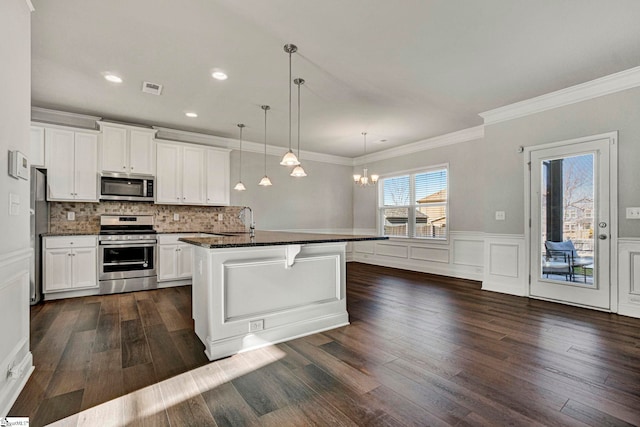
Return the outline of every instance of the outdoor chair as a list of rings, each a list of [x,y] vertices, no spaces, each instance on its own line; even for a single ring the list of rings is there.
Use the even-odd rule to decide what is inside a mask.
[[[571,239],[566,241],[560,242],[545,241],[545,247],[547,254],[547,258],[557,258],[563,254],[569,266],[569,275],[571,280],[573,281],[576,267],[580,267],[583,273],[585,284],[586,282],[586,266],[592,265],[594,261],[592,257],[584,257],[579,255]]]

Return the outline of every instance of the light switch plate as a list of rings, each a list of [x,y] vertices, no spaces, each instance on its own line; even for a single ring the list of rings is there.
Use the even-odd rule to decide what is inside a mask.
[[[503,221],[506,219],[506,215],[505,211],[496,211],[495,214],[495,220],[499,220]]]
[[[640,219],[640,207],[627,207],[626,210],[626,219]]]
[[[9,193],[9,215],[12,216],[18,216],[20,213],[20,196],[17,194],[13,193]]]

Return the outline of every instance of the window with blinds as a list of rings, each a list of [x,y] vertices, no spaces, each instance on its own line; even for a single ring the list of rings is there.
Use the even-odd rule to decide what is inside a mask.
[[[380,218],[381,234],[392,237],[405,237],[431,239],[447,239],[448,198],[448,170],[445,166],[439,168],[401,175],[382,178],[379,185],[380,197],[379,214]]]

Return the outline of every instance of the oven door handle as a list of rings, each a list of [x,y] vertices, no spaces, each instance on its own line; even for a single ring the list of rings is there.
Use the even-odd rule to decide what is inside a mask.
[[[103,263],[103,266],[109,266],[128,265],[141,265],[148,264],[148,261],[137,261],[135,262],[119,262]]]
[[[122,242],[114,241],[100,241],[100,245],[104,247],[110,246],[117,247],[153,247],[157,246],[156,241],[150,240],[145,240],[143,241],[134,242],[132,241],[120,241]]]

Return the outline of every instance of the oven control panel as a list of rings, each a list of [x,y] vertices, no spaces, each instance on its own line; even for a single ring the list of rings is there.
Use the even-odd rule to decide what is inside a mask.
[[[133,234],[129,235],[119,234],[112,234],[108,235],[99,235],[99,242],[120,241],[135,241],[133,242],[142,241],[156,241],[156,235],[154,234],[144,235],[146,234]]]

